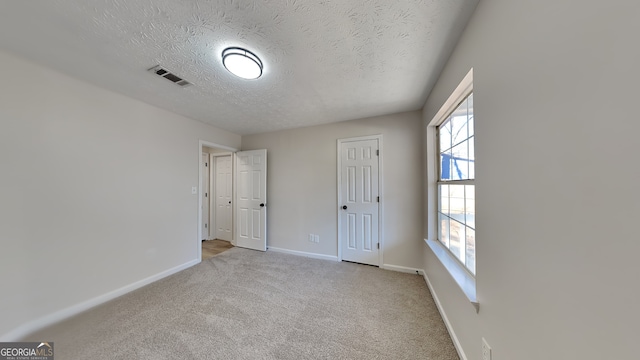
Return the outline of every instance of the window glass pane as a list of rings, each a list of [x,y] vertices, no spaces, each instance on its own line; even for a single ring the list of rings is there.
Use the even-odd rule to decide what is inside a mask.
[[[449,228],[450,222],[449,217],[446,216],[441,214],[438,214],[439,218],[439,239],[448,249],[449,245]]]
[[[468,98],[467,98],[462,102],[458,106],[452,113],[451,117],[461,117],[466,119],[467,117]]]
[[[465,234],[465,226],[457,221],[451,220],[450,223],[450,243],[449,248],[452,253],[460,260],[464,261],[463,256],[461,252],[464,248]]]
[[[451,171],[451,179],[456,180],[460,180],[469,179],[469,154],[468,150],[469,142],[465,141],[460,144],[456,146],[452,149],[451,162],[452,166]]]
[[[449,149],[446,153],[441,153],[440,157],[441,165],[441,171],[440,180],[448,180],[452,179],[452,168],[451,153]]]
[[[475,230],[470,228],[466,228],[466,266],[475,276],[475,263],[476,265],[475,256]]]
[[[440,199],[438,206],[439,204],[439,212],[440,212],[446,215],[449,215],[449,185],[439,185]]]
[[[469,166],[468,179],[475,179],[475,154],[474,145],[475,147],[474,137],[471,137],[468,142],[469,160]]]
[[[454,116],[450,122],[451,124],[451,131],[452,145],[455,145],[467,139],[468,138],[466,109],[465,108],[463,116]]]
[[[467,113],[468,123],[467,125],[468,129],[469,137],[474,135],[474,120],[473,99],[473,94],[472,92],[467,99]]]
[[[440,142],[440,152],[444,152],[446,150],[451,148],[451,121],[447,121],[441,125],[438,129],[438,133]]]
[[[465,185],[449,185],[449,206],[450,216],[455,219],[463,223],[465,222]]]
[[[465,185],[465,199],[466,225],[471,227],[475,229],[475,185]]]

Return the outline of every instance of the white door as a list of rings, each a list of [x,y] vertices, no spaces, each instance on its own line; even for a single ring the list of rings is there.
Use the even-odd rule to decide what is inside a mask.
[[[350,261],[379,266],[379,174],[379,138],[359,140],[351,141],[347,139],[339,141],[340,162],[338,170],[339,174],[339,226],[339,240],[342,260]]]
[[[230,154],[226,156],[219,156],[215,157],[215,220],[216,227],[215,232],[215,237],[221,240],[232,241],[232,187],[233,181],[232,174],[232,158]]]
[[[201,204],[202,210],[202,240],[206,240],[210,239],[209,222],[210,198],[210,175],[210,162],[208,153],[202,153],[202,163],[203,169],[202,188],[203,190],[201,194],[202,198]]]
[[[236,221],[237,227],[236,234],[237,246],[258,250],[266,251],[266,185],[267,155],[266,150],[241,151],[236,153],[236,169],[237,201],[236,208],[237,214]]]

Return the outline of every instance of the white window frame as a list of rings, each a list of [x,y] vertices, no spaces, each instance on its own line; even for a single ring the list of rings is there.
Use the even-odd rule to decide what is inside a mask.
[[[438,189],[440,185],[471,185],[475,187],[475,176],[471,179],[464,179],[456,180],[452,179],[442,180],[442,158],[440,145],[441,127],[452,120],[452,114],[458,109],[460,105],[470,97],[473,93],[471,88],[471,91],[465,93],[465,94],[457,103],[446,116],[445,119],[441,120],[436,127],[436,140],[438,144],[438,154],[437,158],[438,166],[437,181]],[[474,273],[466,266],[466,238],[463,243],[461,239],[460,257],[455,257],[457,261],[459,261],[471,275],[475,277]],[[437,235],[437,239],[447,248],[447,250],[453,254],[450,247],[443,242],[439,235]],[[446,214],[450,221],[455,221],[460,222],[453,217]],[[438,205],[442,198],[440,193],[438,193],[437,201]],[[468,223],[465,222],[461,224],[465,227],[469,227]],[[467,137],[462,143],[469,140]],[[449,236],[451,236],[451,230],[449,230]],[[440,225],[438,219],[438,227]],[[474,258],[475,256],[475,250],[474,252]]]
[[[473,92],[473,69],[471,69],[426,127],[427,183],[427,236],[426,243],[460,287],[472,304],[479,310],[479,306],[476,296],[476,284],[475,277],[438,239],[438,203],[439,199],[438,188],[438,183],[440,171],[438,132],[438,126],[445,122],[449,116],[459,105],[463,100]],[[476,275],[478,261],[476,252]],[[477,123],[474,115],[474,125]],[[476,239],[476,250],[478,243]]]

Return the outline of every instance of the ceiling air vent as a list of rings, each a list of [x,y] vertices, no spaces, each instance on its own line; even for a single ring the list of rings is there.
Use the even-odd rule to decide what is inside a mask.
[[[158,65],[147,70],[154,73],[156,73],[155,74],[164,78],[171,81],[176,84],[183,87],[191,85],[191,83],[179,77]]]

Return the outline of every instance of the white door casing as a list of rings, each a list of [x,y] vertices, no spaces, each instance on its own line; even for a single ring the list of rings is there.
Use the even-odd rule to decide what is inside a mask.
[[[205,185],[203,180],[205,169],[203,162],[202,154],[206,152],[205,148],[210,148],[227,151],[232,154],[238,149],[204,140],[198,140],[198,147],[197,160],[199,165],[198,168],[198,192],[194,192],[193,186],[188,190],[192,194],[203,194]],[[202,211],[203,196],[197,195],[197,235],[194,239],[198,242],[194,242],[196,254],[196,260],[201,261],[202,250],[203,228],[202,224],[203,220]],[[210,215],[214,214],[214,211],[210,211]],[[214,176],[210,173],[211,180]],[[210,185],[210,189],[214,187]],[[209,155],[215,155],[214,153]],[[211,222],[211,216],[210,217]]]
[[[266,197],[267,153],[265,149],[260,150],[242,151],[236,153],[235,181],[237,185],[236,220],[237,227],[235,236],[238,246],[262,251],[266,251],[267,234],[266,231]]]
[[[210,238],[209,214],[210,208],[210,188],[209,183],[210,165],[210,157],[208,153],[202,153],[202,164],[203,168],[202,177],[202,186],[203,188],[201,192],[202,199],[201,203],[202,223],[202,240],[209,240]]]
[[[220,156],[215,157],[214,171],[215,175],[215,216],[216,220],[215,237],[221,240],[232,241],[232,226],[233,222],[232,209],[232,200],[233,196],[232,187],[233,183],[232,160],[232,155]]]
[[[378,266],[382,264],[381,223],[381,211],[380,202],[381,190],[380,151],[382,136],[376,136],[346,139],[338,140],[338,254],[339,260],[343,260]]]

